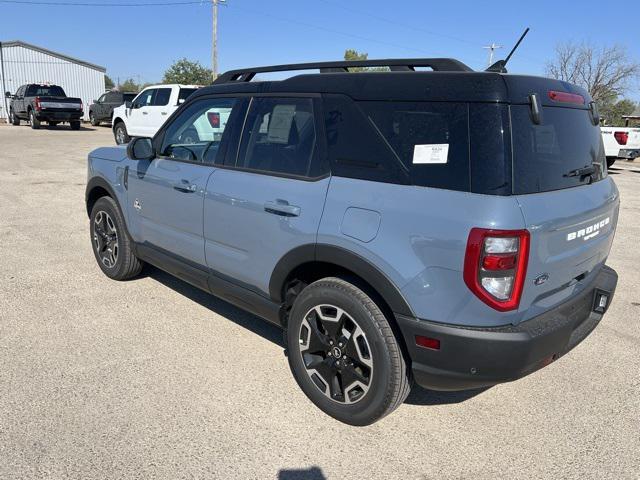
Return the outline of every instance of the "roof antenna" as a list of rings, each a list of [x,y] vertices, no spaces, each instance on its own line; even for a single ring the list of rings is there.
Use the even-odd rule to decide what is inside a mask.
[[[506,66],[507,62],[508,62],[529,31],[531,29],[527,27],[521,36],[518,41],[508,55],[504,60],[499,60],[485,70],[488,72],[507,73]]]

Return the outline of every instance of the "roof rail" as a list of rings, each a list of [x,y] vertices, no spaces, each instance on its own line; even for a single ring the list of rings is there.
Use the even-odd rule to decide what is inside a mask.
[[[468,72],[473,70],[460,61],[449,58],[427,58],[423,59],[390,59],[341,61],[308,63],[278,65],[231,70],[223,73],[212,84],[219,84],[236,81],[249,82],[259,73],[319,69],[321,73],[348,72],[349,67],[388,67],[392,71],[415,71],[415,67],[429,67],[434,71],[447,71]]]

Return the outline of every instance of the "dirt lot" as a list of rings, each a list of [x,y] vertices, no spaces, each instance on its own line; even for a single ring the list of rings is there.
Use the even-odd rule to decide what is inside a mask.
[[[568,356],[525,379],[479,392],[443,394],[416,389],[400,409],[371,428],[347,427],[322,414],[304,397],[289,372],[278,329],[157,270],[149,269],[143,277],[123,284],[109,280],[99,271],[91,251],[84,202],[86,154],[95,147],[114,144],[108,127],[32,131],[28,126],[0,128],[0,479],[53,478],[180,478],[261,479],[386,478],[432,479],[453,478],[594,478],[639,479],[640,467],[640,168],[625,164],[612,172],[623,197],[620,221],[609,263],[620,275],[616,301],[597,330]]]

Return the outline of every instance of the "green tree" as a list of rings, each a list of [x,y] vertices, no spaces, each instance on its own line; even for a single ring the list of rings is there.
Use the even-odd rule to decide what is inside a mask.
[[[359,52],[354,49],[346,49],[344,55],[344,61],[351,61],[368,60],[368,53],[364,52]],[[365,72],[363,71],[372,72],[378,72],[389,71],[388,67],[350,67],[349,70],[351,72]]]
[[[609,102],[601,106],[600,109],[601,116],[605,121],[607,126],[625,126],[625,121],[622,117],[625,115],[631,115],[638,106],[633,101],[626,99],[625,99],[614,102]]]
[[[115,86],[115,84],[111,78],[107,75],[105,75],[105,90],[112,90]]]
[[[122,92],[136,92],[140,91],[140,85],[132,78],[128,78],[122,83],[118,85],[118,90]]]
[[[212,83],[212,71],[196,61],[191,61],[185,58],[182,58],[171,65],[165,72],[163,79],[163,83],[174,83],[185,84],[204,85]]]

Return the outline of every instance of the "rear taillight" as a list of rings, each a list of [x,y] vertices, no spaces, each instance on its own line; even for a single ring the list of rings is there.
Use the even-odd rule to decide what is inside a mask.
[[[498,230],[474,228],[470,232],[467,244],[464,265],[464,280],[469,289],[482,301],[496,310],[503,311],[513,310],[518,308],[524,284],[528,260],[530,233],[526,230]]]
[[[584,105],[585,101],[584,97],[582,95],[556,91],[549,91],[548,96],[553,102],[572,103],[577,104]]]
[[[41,109],[41,107],[40,98],[36,96],[34,102],[34,104],[36,111],[40,111]]]
[[[622,131],[616,131],[615,133],[614,131],[614,136],[619,145],[625,145],[627,144],[629,135],[628,132]]]

